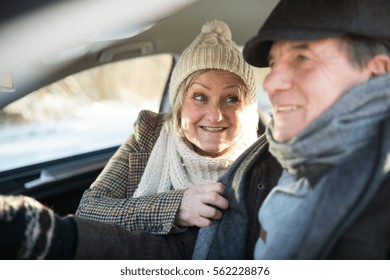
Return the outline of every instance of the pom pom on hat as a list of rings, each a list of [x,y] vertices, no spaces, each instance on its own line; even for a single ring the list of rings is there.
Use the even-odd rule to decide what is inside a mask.
[[[214,21],[207,22],[202,28],[202,32],[203,34],[210,33],[215,33],[225,39],[231,41],[232,39],[232,35],[231,31],[227,25],[227,24],[221,21],[214,20]]]
[[[172,73],[169,91],[169,99],[172,107],[177,96],[179,87],[188,76],[197,71],[208,69],[224,70],[234,73],[242,79],[248,91],[249,100],[253,103],[257,102],[257,95],[255,89],[255,79],[253,71],[250,65],[246,63],[241,52],[232,38],[231,30],[225,22],[217,20],[213,20],[204,24],[200,34],[194,40],[183,52]]]

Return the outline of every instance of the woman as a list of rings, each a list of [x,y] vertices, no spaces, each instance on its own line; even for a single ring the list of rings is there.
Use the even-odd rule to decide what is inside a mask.
[[[223,186],[217,180],[237,157],[257,138],[256,128],[258,120],[257,111],[257,102],[252,71],[231,39],[231,33],[227,25],[219,20],[205,23],[200,34],[183,53],[173,72],[170,87],[170,101],[172,109],[166,116],[142,110],[134,127],[134,133],[119,149],[98,178],[84,194],[76,215],[86,218],[120,225],[131,231],[147,231],[157,234],[164,234],[184,231],[186,226],[206,227],[222,216],[221,209],[227,209],[228,205],[227,200],[222,196]]]
[[[200,34],[183,53],[172,74],[170,85],[170,102],[173,109],[166,115],[142,110],[134,126],[134,134],[121,146],[100,175],[83,196],[76,216],[59,217],[51,210],[29,197],[0,197],[0,235],[8,237],[0,239],[0,258],[55,259],[81,258],[118,259],[142,259],[191,258],[198,227],[204,227],[221,218],[223,210],[228,208],[228,202],[222,195],[224,186],[216,181],[239,155],[257,138],[257,101],[252,70],[231,38],[231,33],[227,25],[220,21],[212,21],[204,25]]]

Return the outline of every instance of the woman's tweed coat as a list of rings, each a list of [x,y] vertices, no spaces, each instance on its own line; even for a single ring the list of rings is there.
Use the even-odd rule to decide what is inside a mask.
[[[174,225],[174,220],[185,190],[175,190],[165,193],[160,193],[144,197],[134,198],[132,197],[139,183],[148,160],[154,145],[158,137],[163,124],[163,114],[157,114],[150,111],[141,111],[135,124],[133,134],[118,150],[110,160],[102,172],[90,188],[85,191],[76,214],[81,217],[104,222],[120,225],[131,231],[147,231],[156,234],[163,234],[181,232],[185,230]]]

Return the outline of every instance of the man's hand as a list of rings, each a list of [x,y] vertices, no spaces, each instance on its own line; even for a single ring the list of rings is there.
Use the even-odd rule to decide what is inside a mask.
[[[222,216],[222,210],[228,209],[228,200],[222,196],[224,189],[224,184],[217,182],[213,183],[209,183],[201,185],[197,185],[187,189],[184,193],[182,201],[175,220],[175,224],[179,226],[192,226],[205,227],[210,226],[213,222],[213,220],[219,220]]]

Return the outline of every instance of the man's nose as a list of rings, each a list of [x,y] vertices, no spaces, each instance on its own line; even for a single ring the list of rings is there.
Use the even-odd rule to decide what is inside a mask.
[[[265,79],[264,82],[263,86],[265,91],[270,95],[271,95],[280,91],[287,90],[291,88],[292,86],[292,75],[291,70],[287,64],[283,64],[282,63],[278,64],[274,64]]]

